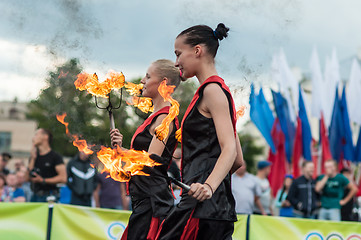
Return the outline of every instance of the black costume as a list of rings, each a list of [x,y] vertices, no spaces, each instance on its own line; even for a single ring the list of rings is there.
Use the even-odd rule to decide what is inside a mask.
[[[77,155],[72,159],[71,159],[67,165],[67,184],[71,191],[71,199],[70,204],[86,206],[91,206],[91,198],[94,191],[97,185],[97,177],[96,170],[90,165],[91,163],[90,159],[84,160],[80,159],[79,155]]]
[[[147,239],[155,239],[158,230],[159,224],[167,215],[173,206],[174,199],[168,182],[165,177],[159,176],[160,175],[167,175],[167,170],[171,161],[173,153],[177,145],[177,141],[175,137],[175,133],[178,128],[178,122],[177,117],[173,122],[173,129],[169,137],[162,155],[161,156],[168,163],[155,167],[149,177],[138,175],[132,176],[127,188],[131,196],[132,206],[132,211],[127,228],[123,234],[121,240],[130,239],[138,240]],[[156,120],[159,115],[164,114],[168,114],[170,107],[169,106],[163,108],[149,117],[136,131],[132,139],[131,148],[137,150],[143,150],[147,151],[153,138],[149,131],[150,127]]]
[[[199,203],[195,198],[189,196],[187,192],[183,192],[180,202],[167,217],[162,224],[156,239],[182,239],[186,240],[197,239],[231,239],[233,232],[233,227],[234,223],[237,219],[235,209],[235,202],[231,190],[231,174],[228,173],[211,198]],[[223,79],[217,76],[212,76],[205,81],[198,89],[194,97],[183,118],[182,127],[182,166],[181,172],[183,182],[189,185],[193,183],[204,183],[212,171],[221,153],[221,149],[219,144],[213,119],[204,117],[199,111],[197,107],[201,100],[203,95],[203,91],[207,84],[216,83],[221,87],[228,99],[230,112],[235,135],[236,114],[232,97],[228,87],[225,84]]]

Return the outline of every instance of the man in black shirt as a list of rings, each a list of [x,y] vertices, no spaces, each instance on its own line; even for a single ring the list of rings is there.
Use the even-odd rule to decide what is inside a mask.
[[[31,200],[33,202],[46,202],[48,196],[53,196],[57,197],[59,192],[56,184],[61,183],[66,183],[66,171],[64,163],[62,157],[57,153],[52,150],[50,146],[52,139],[52,135],[50,131],[40,128],[35,132],[33,139],[33,146],[30,159],[29,166],[30,181],[33,183],[33,189],[34,193]]]
[[[316,219],[316,212],[320,206],[319,201],[319,197],[315,190],[315,186],[316,182],[313,178],[314,168],[314,163],[311,161],[304,161],[302,165],[302,169],[303,175],[293,181],[286,199],[290,202],[294,209],[294,216],[302,218],[309,218]]]
[[[83,152],[79,152],[79,154],[74,157],[67,165],[67,172],[68,180],[67,184],[71,191],[72,191],[70,204],[80,205],[85,206],[91,206],[91,198],[94,191],[97,186],[97,173],[95,169],[91,165],[90,157]]]

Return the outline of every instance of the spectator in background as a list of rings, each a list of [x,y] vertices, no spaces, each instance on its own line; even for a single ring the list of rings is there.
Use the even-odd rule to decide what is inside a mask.
[[[259,161],[257,165],[257,174],[256,176],[258,181],[261,188],[260,202],[264,210],[264,213],[258,206],[258,204],[256,204],[254,210],[254,214],[261,214],[274,215],[272,205],[272,192],[268,178],[270,171],[271,162],[267,161]]]
[[[67,166],[67,175],[68,179],[67,184],[71,192],[71,199],[70,204],[86,206],[91,206],[91,199],[94,191],[97,186],[97,181],[96,170],[91,165],[90,155],[83,152],[79,152],[74,158],[70,160]]]
[[[105,172],[97,174],[98,184],[94,192],[94,198],[96,207],[115,209],[124,210],[128,210],[129,208],[130,199],[126,195],[126,188],[125,184],[114,180],[110,177],[107,177],[109,174]]]
[[[301,218],[307,218],[316,219],[316,212],[318,208],[319,204],[318,196],[315,190],[316,181],[312,178],[314,173],[314,163],[311,161],[304,161],[302,164],[302,173],[303,175],[294,180],[291,186],[286,199],[290,202],[293,208],[293,216]]]
[[[288,173],[285,177],[282,189],[281,189],[277,192],[276,201],[276,208],[277,206],[280,210],[279,215],[285,217],[293,217],[293,207],[292,207],[290,202],[286,199],[289,192],[290,187],[293,182],[293,176],[289,174]]]
[[[341,221],[341,207],[345,205],[356,193],[358,191],[357,187],[344,176],[337,173],[337,162],[333,160],[329,160],[324,163],[325,169],[325,175],[318,176],[315,191],[321,194],[321,207],[319,215],[319,219],[326,220]],[[350,190],[347,196],[343,197],[345,188],[348,188]]]
[[[16,160],[14,164],[15,168],[15,172],[22,171],[25,169],[26,169],[24,162],[22,160],[18,159],[19,160]]]
[[[31,183],[27,181],[27,172],[23,170],[20,170],[16,172],[17,182],[17,186],[23,190],[25,194],[25,198],[26,202],[30,202],[32,196],[32,192],[30,184]]]
[[[6,176],[6,180],[7,186],[4,186],[1,198],[3,202],[25,202],[25,196],[24,191],[20,188],[17,187],[17,179],[15,174],[11,173],[10,173]]]
[[[357,221],[357,219],[353,216],[354,198],[353,196],[352,198],[341,207],[341,220],[344,221]],[[344,168],[339,172],[344,176],[351,182],[353,182],[351,169],[346,168]],[[343,197],[345,197],[349,194],[350,190],[349,188],[345,188],[344,191]]]
[[[257,205],[263,215],[267,215],[266,214],[260,201],[261,190],[261,186],[260,186],[257,178],[253,175],[247,172],[246,168],[247,166],[245,161],[244,163],[232,176],[232,192],[236,203],[235,208],[237,214],[252,214],[255,204]]]
[[[6,166],[8,162],[12,157],[9,153],[4,152],[0,157],[0,173],[4,174],[5,175],[9,174],[10,171],[6,168]]]
[[[0,173],[0,202],[4,202],[5,199],[3,199],[3,196],[5,196],[4,191],[5,193],[6,183],[6,178],[4,174]]]
[[[51,149],[52,136],[51,131],[40,128],[37,129],[33,138],[33,147],[31,151],[31,155],[29,163],[29,168],[30,180],[33,184],[33,195],[31,201],[34,202],[46,202],[49,196],[59,197],[59,190],[56,184],[62,183],[66,183],[67,179],[66,174],[66,169],[62,157]]]

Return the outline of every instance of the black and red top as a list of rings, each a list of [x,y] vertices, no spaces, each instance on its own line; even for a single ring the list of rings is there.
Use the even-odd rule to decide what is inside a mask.
[[[197,108],[202,98],[204,89],[209,83],[218,83],[227,97],[229,104],[230,115],[235,133],[236,135],[236,113],[233,100],[229,88],[225,84],[223,79],[218,76],[211,76],[199,87],[192,100],[183,118],[182,125],[182,168],[181,170],[183,182],[189,185],[196,182],[204,183],[212,171],[221,153],[221,149],[218,140],[215,126],[212,118],[208,118],[202,115]],[[211,199],[206,200],[202,202],[198,202],[194,211],[193,218],[235,221],[237,221],[235,209],[235,202],[231,190],[231,174],[229,173],[218,187]]]
[[[177,146],[177,141],[175,137],[175,132],[179,127],[178,120],[176,117],[173,122],[173,129],[169,137],[164,150],[161,156],[167,161],[167,164],[155,166],[150,176],[144,176],[138,175],[132,176],[129,182],[129,190],[132,200],[139,200],[149,198],[151,202],[154,217],[158,217],[165,216],[173,206],[174,199],[170,188],[166,178],[158,175],[165,175],[171,162],[173,153]],[[171,107],[167,106],[154,113],[140,125],[133,136],[131,143],[131,148],[135,150],[141,150],[148,151],[151,142],[153,138],[149,131],[151,125],[156,121],[157,117],[163,114],[168,114]]]

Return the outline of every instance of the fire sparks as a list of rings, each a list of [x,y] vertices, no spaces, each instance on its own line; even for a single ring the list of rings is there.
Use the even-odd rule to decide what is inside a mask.
[[[247,106],[244,105],[240,106],[236,112],[236,118],[238,119],[244,115],[246,107]]]
[[[162,164],[160,164],[152,160],[149,156],[150,154],[144,151],[128,150],[124,150],[118,146],[114,149],[102,146],[100,150],[97,154],[98,159],[105,165],[103,171],[108,172],[114,180],[122,182],[126,182],[130,180],[131,176],[136,175],[150,175],[141,171],[146,167],[144,166],[151,167]],[[65,122],[66,113],[61,115],[57,115],[57,120],[65,126],[67,135],[73,139],[73,145],[77,147],[79,151],[82,151],[87,154],[92,154],[93,152],[90,148],[89,150],[86,140],[81,139],[76,135],[70,135],[68,127],[69,123]]]
[[[158,90],[160,94],[164,99],[164,101],[168,101],[170,102],[172,106],[170,107],[169,114],[164,118],[162,122],[155,130],[156,135],[159,140],[162,141],[168,136],[169,130],[169,126],[170,124],[179,113],[179,103],[171,97],[172,92],[173,93],[175,86],[167,86],[166,84],[166,80],[165,80],[159,85]]]
[[[107,79],[103,82],[99,83],[98,77],[96,73],[92,74],[89,74],[84,72],[79,74],[76,81],[75,80],[74,84],[78,90],[82,91],[85,90],[91,94],[96,96],[101,97],[107,98],[109,93],[114,89],[119,89],[123,87],[125,80],[123,73],[119,72],[117,72],[109,71],[107,75],[106,74]]]

